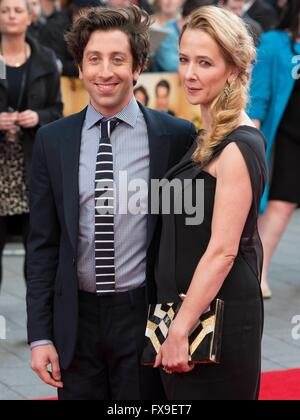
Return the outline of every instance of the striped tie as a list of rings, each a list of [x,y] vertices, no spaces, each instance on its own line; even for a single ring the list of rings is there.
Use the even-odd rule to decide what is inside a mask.
[[[113,131],[120,122],[118,119],[104,120],[101,121],[101,135],[96,164],[95,189],[95,257],[96,279],[96,291],[98,295],[108,295],[115,292],[115,260],[114,237],[114,183],[112,146],[110,140],[110,136]]]

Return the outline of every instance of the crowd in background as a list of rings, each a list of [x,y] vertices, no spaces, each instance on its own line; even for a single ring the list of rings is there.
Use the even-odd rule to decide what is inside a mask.
[[[226,8],[241,17],[248,26],[258,48],[258,59],[254,69],[250,95],[251,99],[249,109],[250,116],[262,130],[267,140],[267,156],[272,165],[273,177],[262,203],[262,216],[260,222],[260,230],[265,251],[265,262],[263,280],[263,292],[265,297],[272,297],[268,282],[268,274],[271,258],[291,216],[300,203],[299,171],[300,149],[299,103],[300,99],[300,75],[293,73],[294,57],[300,54],[300,0],[294,0],[135,0],[76,0],[70,1],[48,0],[0,0],[0,54],[6,63],[6,80],[0,80],[0,285],[2,278],[1,256],[6,242],[9,223],[17,217],[25,246],[28,230],[28,204],[27,193],[32,151],[36,131],[41,126],[62,117],[63,107],[60,91],[60,76],[78,77],[78,71],[64,41],[64,35],[85,7],[101,6],[113,8],[126,7],[132,2],[153,15],[153,29],[165,31],[166,36],[150,58],[149,72],[178,72],[178,42],[180,33],[191,12],[204,5],[213,4]],[[174,115],[168,104],[171,86],[163,77],[156,87],[156,108]],[[136,98],[146,106],[149,101],[147,86],[140,86],[135,91]]]
[[[59,0],[28,0],[32,16],[32,21],[28,33],[38,40],[40,44],[53,50],[56,55],[60,73],[65,76],[78,77],[78,71],[74,64],[73,60],[66,47],[64,40],[64,34],[76,19],[82,9],[95,6],[100,6],[113,8],[126,7],[131,3],[137,4],[153,16],[154,27],[166,30],[168,35],[153,55],[149,71],[162,72],[177,72],[178,62],[178,37],[183,26],[191,12],[201,6],[214,4],[232,11],[244,19],[257,42],[262,33],[275,27],[279,22],[281,11],[287,0],[268,1],[264,0],[249,1],[245,0],[144,0],[98,0],[77,0],[62,2],[66,5],[63,9]]]

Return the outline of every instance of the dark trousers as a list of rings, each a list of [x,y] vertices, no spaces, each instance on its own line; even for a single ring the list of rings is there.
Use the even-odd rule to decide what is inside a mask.
[[[59,400],[158,400],[164,399],[164,394],[158,370],[148,367],[143,367],[140,362],[143,346],[147,312],[145,293],[145,288],[140,288],[130,292],[118,293],[113,296],[99,296],[85,292],[79,292],[79,323],[77,347],[74,359],[69,369],[62,372],[63,389],[58,391]]]
[[[20,222],[21,228],[22,239],[25,249],[24,273],[24,277],[26,280],[26,257],[27,241],[29,230],[29,214],[24,214],[19,216],[12,216],[0,217],[0,288],[1,286],[3,273],[2,272],[2,256],[4,248],[6,244],[7,239],[7,235],[8,223],[14,218],[16,222]]]

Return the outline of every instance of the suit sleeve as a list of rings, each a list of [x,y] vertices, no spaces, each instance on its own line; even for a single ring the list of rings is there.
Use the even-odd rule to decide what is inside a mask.
[[[28,326],[28,343],[40,340],[53,340],[52,330],[54,287],[58,263],[60,235],[60,226],[58,220],[56,208],[47,167],[47,163],[42,134],[43,130],[39,130],[36,139],[33,156],[32,173],[30,185],[30,232],[28,241],[27,262],[27,304]]]
[[[185,130],[184,136],[185,142],[185,147],[183,155],[181,158],[188,152],[193,144],[196,140],[197,136],[197,131],[193,123],[189,123]]]
[[[188,147],[190,148],[192,144],[193,144],[197,137],[197,131],[195,125],[192,123],[191,122],[189,134],[189,140],[188,138],[189,145]]]

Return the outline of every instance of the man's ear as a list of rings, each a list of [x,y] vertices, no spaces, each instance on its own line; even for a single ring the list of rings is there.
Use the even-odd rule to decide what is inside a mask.
[[[142,70],[141,66],[137,66],[135,70],[133,72],[133,81],[136,82],[138,81],[140,75]]]
[[[79,75],[79,79],[82,80],[83,80],[82,65],[81,63],[79,66],[78,64]]]

